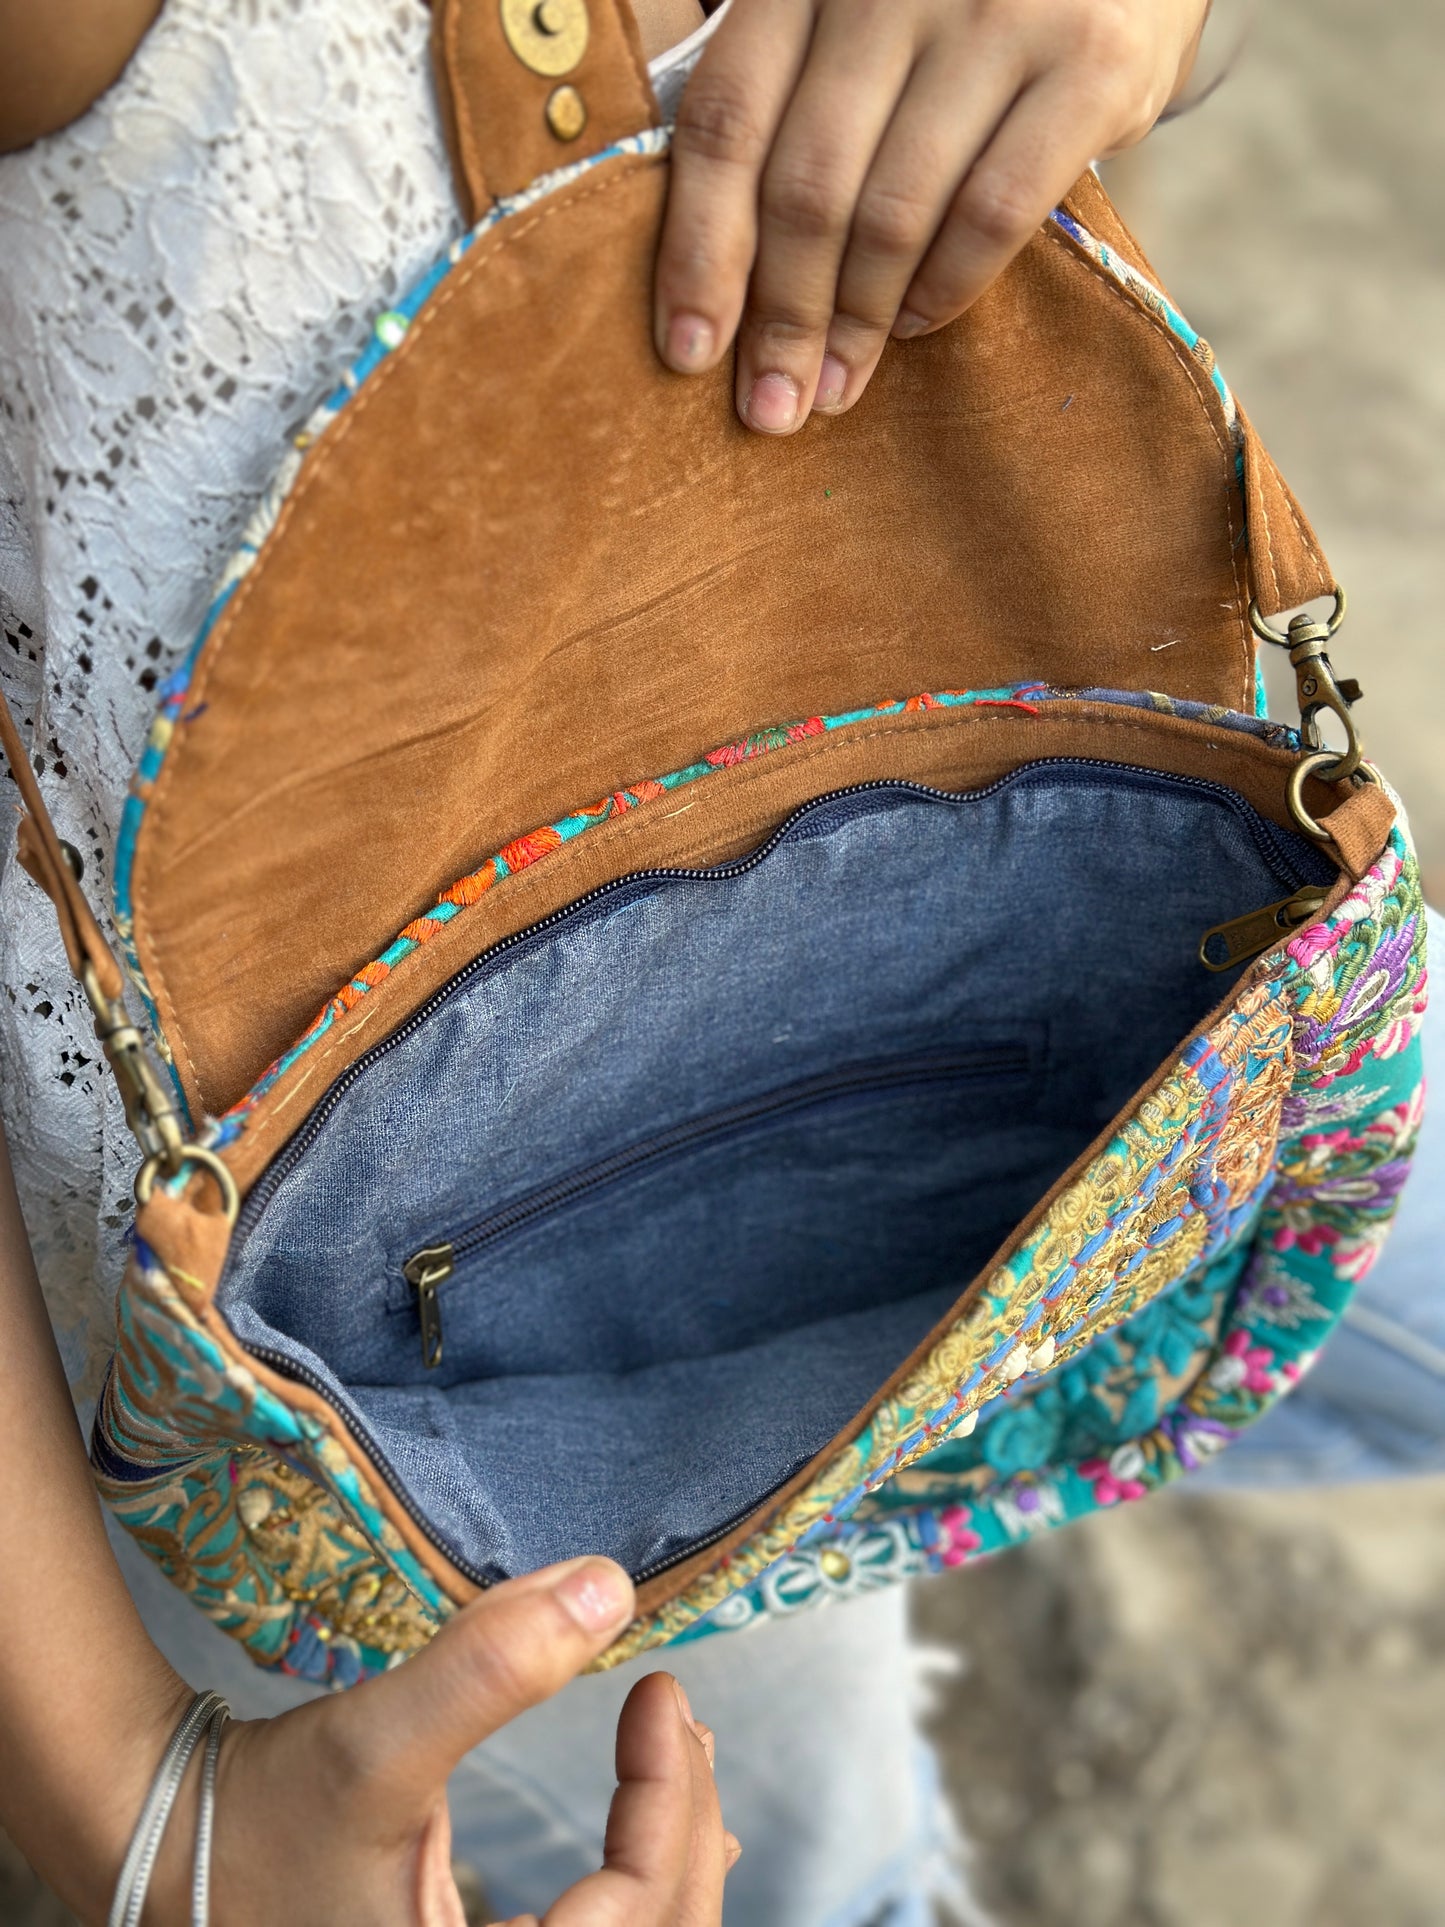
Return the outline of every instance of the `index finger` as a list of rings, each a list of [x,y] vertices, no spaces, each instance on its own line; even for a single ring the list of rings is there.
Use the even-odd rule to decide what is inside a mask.
[[[698,373],[714,366],[729,346],[738,327],[757,244],[759,181],[768,153],[803,66],[812,34],[812,0],[769,0],[764,6],[736,0],[730,13],[721,21],[683,95],[673,136],[668,200],[655,276],[655,339],[660,358],[679,373]]]

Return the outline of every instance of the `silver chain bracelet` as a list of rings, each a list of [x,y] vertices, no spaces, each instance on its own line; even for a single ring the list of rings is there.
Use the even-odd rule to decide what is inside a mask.
[[[191,1927],[208,1927],[210,1872],[217,1767],[222,1733],[229,1716],[229,1705],[212,1690],[196,1694],[171,1736],[145,1799],[125,1857],[107,1919],[107,1927],[140,1927],[146,1896],[167,1825],[192,1756],[204,1740],[200,1802],[192,1880]]]

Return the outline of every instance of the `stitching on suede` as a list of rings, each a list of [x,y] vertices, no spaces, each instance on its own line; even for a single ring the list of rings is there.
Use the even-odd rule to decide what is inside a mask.
[[[276,553],[279,537],[335,456],[354,423],[404,359],[408,349],[435,317],[468,286],[476,274],[507,247],[518,243],[553,215],[609,191],[655,162],[655,157],[628,158],[580,193],[570,194],[565,187],[516,228],[504,223],[493,246],[478,246],[458,265],[417,317],[399,348],[379,365],[305,465],[280,512],[266,548],[245,576],[198,662],[189,697],[193,706],[200,704],[246,602]],[[153,936],[146,944],[145,975],[166,1036],[183,1060],[202,1110],[211,1110],[168,989],[159,944]],[[179,734],[156,777],[148,802],[153,829],[163,797],[180,761],[183,738]],[[149,877],[143,868],[143,847],[137,850],[133,893],[138,933],[150,903]]]
[[[1164,341],[1189,376],[1192,389],[1225,459],[1227,472],[1224,501],[1231,573],[1235,589],[1235,615],[1239,630],[1238,639],[1242,676],[1236,708],[1247,709],[1252,691],[1252,652],[1249,646],[1246,587],[1241,577],[1233,509],[1235,452],[1221,432],[1206,394],[1201,370],[1170,331],[1160,323],[1128,288],[1122,285],[1057,227],[1049,224],[1043,231],[1048,239],[1064,250],[1065,258],[1080,265],[1126,301],[1128,311],[1147,326],[1152,337]],[[1215,395],[1211,384],[1208,394]]]
[[[447,80],[457,127],[458,144],[464,164],[468,194],[472,204],[467,211],[469,215],[478,213],[490,191],[477,148],[468,91],[463,80],[459,44],[462,0],[451,0],[444,22],[444,41],[447,58]]]
[[[1275,561],[1270,523],[1262,477],[1252,492],[1255,498],[1254,506],[1263,527],[1269,576],[1269,592],[1272,600],[1278,602],[1280,593],[1277,566]],[[1261,467],[1269,459],[1251,425],[1247,431],[1247,445],[1251,445]]]
[[[615,19],[615,30],[620,34],[629,66],[641,92],[641,105],[645,113],[655,118],[657,106],[645,62],[640,55],[640,48],[635,45],[626,20],[622,16],[622,9],[627,0],[610,0],[611,11]],[[609,6],[609,0],[601,0],[604,6]]]
[[[398,349],[380,364],[303,468],[275,523],[266,547],[242,582],[198,665],[189,696],[193,704],[200,703],[249,596],[276,554],[282,532],[297,514],[351,430],[423,332],[470,284],[474,276],[508,247],[521,242],[551,216],[580,206],[588,199],[611,191],[657,161],[655,156],[630,158],[575,195],[564,188],[527,219],[502,226],[492,247],[478,247],[450,274],[418,315]],[[1233,455],[1200,388],[1200,372],[1167,329],[1162,329],[1141,303],[1056,227],[1042,231],[1064,250],[1066,258],[1080,264],[1126,299],[1126,309],[1147,325],[1153,338],[1163,337],[1188,376],[1204,414],[1233,474]],[[195,1062],[168,991],[159,943],[153,937],[147,945],[146,977],[165,1032],[184,1061],[203,1109],[210,1110]],[[179,740],[157,774],[149,802],[152,826],[178,762]],[[1229,487],[1226,491],[1226,519],[1238,617],[1243,628],[1243,600]],[[149,910],[150,889],[137,851],[134,891],[137,930]],[[1237,706],[1246,707],[1247,691]]]
[[[1285,504],[1305,549],[1323,577],[1332,579],[1332,574],[1322,554],[1312,540],[1303,520],[1302,512],[1297,508],[1288,484],[1275,468],[1275,472]]]

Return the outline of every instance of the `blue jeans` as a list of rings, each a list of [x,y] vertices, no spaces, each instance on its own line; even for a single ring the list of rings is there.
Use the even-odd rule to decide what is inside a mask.
[[[946,1894],[970,1918],[957,1887],[958,1848],[930,1755],[914,1728],[921,1662],[908,1637],[905,1596],[896,1589],[851,1603],[845,1611],[815,1613],[663,1654],[659,1662],[679,1674],[697,1711],[718,1733],[718,1776],[725,1814],[746,1848],[728,1883],[727,1920],[739,1927],[926,1927],[933,1900]],[[1416,1167],[1388,1247],[1335,1337],[1301,1388],[1192,1481],[1191,1490],[1391,1477],[1445,1469],[1445,1106],[1426,1121]],[[612,1737],[620,1702],[646,1662],[578,1682],[479,1749],[459,1768],[452,1789],[457,1854],[478,1866],[500,1911],[543,1911],[563,1888],[598,1864],[610,1786]],[[242,1716],[278,1711],[310,1695],[301,1683],[259,1673],[117,1531],[118,1553],[153,1634],[188,1679],[217,1685]],[[1444,996],[1425,1021],[1426,1070],[1445,1086]],[[1445,920],[1433,922],[1430,941],[1432,974],[1445,983]]]

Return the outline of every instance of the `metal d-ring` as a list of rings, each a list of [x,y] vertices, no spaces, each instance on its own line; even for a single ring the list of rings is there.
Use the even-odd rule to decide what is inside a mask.
[[[1312,775],[1323,776],[1326,771],[1336,772],[1341,759],[1337,753],[1327,749],[1314,751],[1304,756],[1295,764],[1288,782],[1287,795],[1291,813],[1300,829],[1315,841],[1329,843],[1333,841],[1332,833],[1308,811],[1303,800],[1304,782]],[[1351,774],[1354,779],[1382,786],[1382,779],[1372,764],[1362,760]]]
[[[182,1162],[201,1166],[214,1181],[221,1196],[223,1214],[228,1225],[233,1227],[239,1214],[240,1202],[239,1191],[234,1175],[216,1153],[206,1148],[192,1144],[184,1144],[179,1151]],[[157,1178],[162,1171],[170,1169],[166,1153],[158,1152],[146,1158],[137,1172],[134,1182],[134,1194],[138,1204],[144,1206],[152,1196]]]
[[[1274,627],[1261,613],[1257,599],[1251,599],[1248,611],[1249,620],[1254,633],[1261,639],[1282,647],[1289,648],[1294,640],[1289,634]],[[1333,591],[1334,608],[1321,625],[1329,637],[1333,637],[1345,618],[1347,611],[1347,598],[1343,588],[1336,587]]]

